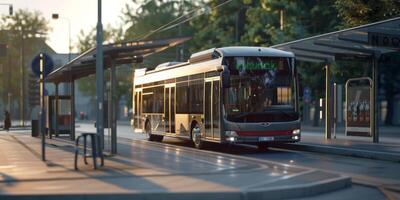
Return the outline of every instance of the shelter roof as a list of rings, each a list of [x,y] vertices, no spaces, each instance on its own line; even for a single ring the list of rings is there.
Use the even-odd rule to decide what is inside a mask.
[[[180,38],[174,38],[159,40],[137,41],[133,41],[120,43],[116,43],[103,45],[104,69],[109,68],[113,63],[115,66],[123,64],[138,63],[142,62],[143,58],[166,49],[188,41],[191,37],[182,37]],[[96,48],[92,48],[80,55],[63,66],[50,73],[46,78],[46,82],[53,82],[57,83],[64,82],[69,82],[95,73],[96,69],[95,65],[96,61]]]
[[[293,52],[298,60],[312,62],[329,62],[339,58],[348,57],[356,58],[359,57],[363,58],[386,53],[394,52],[400,50],[400,17],[394,18],[369,24],[342,30],[315,36],[289,42],[272,46],[271,47],[282,50]]]

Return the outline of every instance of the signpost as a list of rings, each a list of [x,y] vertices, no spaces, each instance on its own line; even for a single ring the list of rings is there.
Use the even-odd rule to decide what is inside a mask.
[[[371,90],[373,85],[373,81],[368,77],[359,78],[349,79],[346,83],[346,135],[361,136],[371,137],[373,132],[372,129],[372,120],[375,114],[373,111],[374,106],[374,102]]]
[[[305,87],[303,93],[304,102],[306,103],[310,103],[311,101],[311,91],[310,87]]]
[[[41,139],[42,161],[44,161],[46,160],[45,151],[45,130],[44,126],[45,122],[44,100],[44,94],[43,96],[44,90],[44,76],[45,78],[44,72],[44,68],[45,64],[44,54],[40,53],[42,54],[39,54],[39,58],[40,80],[40,129]]]
[[[54,64],[54,63],[51,57],[45,53],[40,53],[40,54],[34,57],[31,63],[31,69],[34,75],[36,75],[36,77],[40,78],[41,73],[40,64],[41,58],[43,61],[43,67],[44,77],[45,77],[53,70]]]
[[[303,110],[303,120],[306,122],[308,122],[310,118],[309,115],[309,108],[311,101],[311,95],[312,91],[311,91],[310,87],[304,87],[303,94],[303,103],[304,101]]]
[[[45,88],[45,84],[44,80],[45,78],[53,69],[54,64],[50,56],[44,53],[39,54],[33,58],[31,65],[31,69],[34,74],[39,78],[39,86],[40,104],[39,125],[40,134],[41,138],[41,145],[42,161],[46,161],[45,147],[46,141],[45,143],[46,138],[45,133],[45,113],[44,104]]]

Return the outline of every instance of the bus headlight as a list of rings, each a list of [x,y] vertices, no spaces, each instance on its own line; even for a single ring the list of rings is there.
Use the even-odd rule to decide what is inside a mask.
[[[237,135],[236,131],[225,131],[226,140],[230,142],[235,142],[237,141],[238,133]]]
[[[299,130],[301,129],[296,129],[292,131],[292,134],[295,135],[299,135],[301,131]]]
[[[225,131],[225,136],[228,137],[238,137],[238,133],[237,135],[236,131]]]
[[[225,139],[230,142],[234,142],[238,139],[235,137],[229,137]]]

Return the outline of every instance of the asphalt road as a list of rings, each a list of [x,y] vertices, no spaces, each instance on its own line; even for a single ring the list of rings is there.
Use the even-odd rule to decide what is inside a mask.
[[[400,163],[342,156],[289,150],[272,148],[265,152],[258,151],[255,147],[247,145],[234,145],[230,147],[218,144],[207,144],[205,150],[237,155],[288,164],[314,168],[347,175],[353,178],[353,187],[340,191],[326,194],[315,197],[315,199],[337,199],[340,195],[340,199],[352,199],[356,198],[371,199],[384,199],[385,197],[389,199],[400,199],[400,194],[386,188],[394,188],[399,191],[400,185]],[[135,140],[138,139],[145,139],[144,135],[138,133],[134,133],[133,129],[128,125],[118,125],[117,130],[118,137],[121,137]],[[190,142],[172,138],[165,138],[163,142],[166,143],[181,146],[191,146]],[[93,124],[78,124],[77,131],[95,131]],[[106,137],[109,133],[106,129],[105,133]]]

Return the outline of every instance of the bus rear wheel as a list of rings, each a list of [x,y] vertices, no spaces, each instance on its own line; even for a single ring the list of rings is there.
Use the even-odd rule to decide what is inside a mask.
[[[153,141],[160,142],[163,140],[163,136],[161,135],[156,135],[151,133],[151,126],[150,122],[146,122],[145,129],[145,133],[147,137],[148,142],[149,141]]]
[[[200,128],[198,124],[194,125],[191,131],[191,135],[192,141],[195,147],[195,148],[200,149],[202,149],[204,146],[204,141],[202,141],[201,136],[201,132]]]

